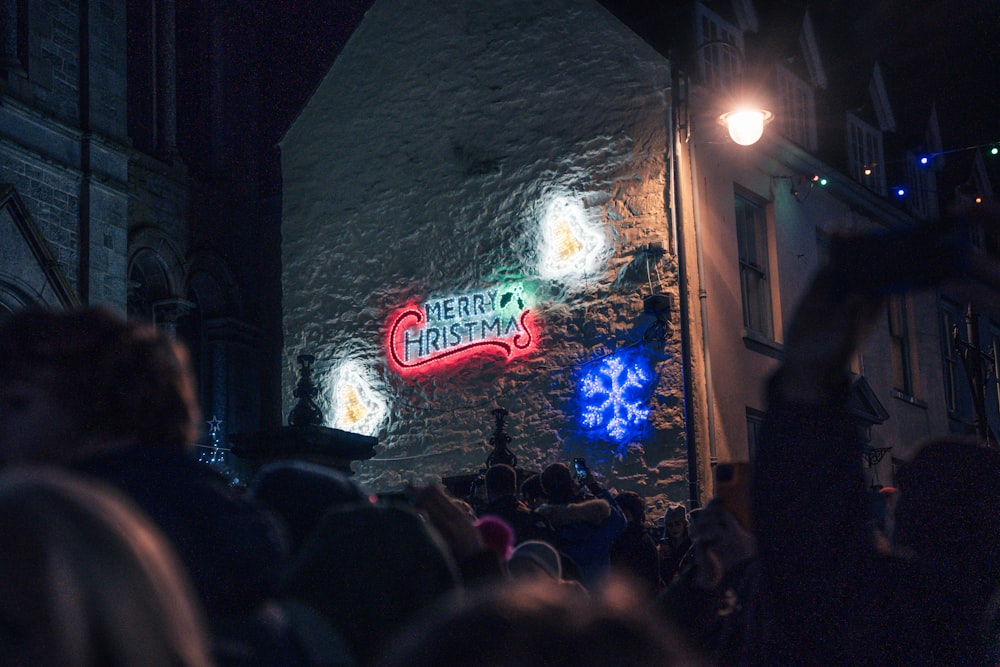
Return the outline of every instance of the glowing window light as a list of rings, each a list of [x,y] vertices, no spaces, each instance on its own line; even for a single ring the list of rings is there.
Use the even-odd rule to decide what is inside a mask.
[[[561,197],[550,203],[541,219],[537,271],[542,279],[557,281],[567,281],[580,280],[599,271],[607,253],[608,241],[603,226],[589,221],[581,204]]]
[[[638,353],[625,351],[613,354],[587,366],[579,378],[577,389],[577,397],[580,408],[579,420],[585,434],[590,437],[615,444],[618,456],[624,454],[630,443],[642,437],[648,427],[648,422],[651,412],[647,405],[647,399],[655,384],[656,376],[648,359]]]
[[[377,436],[388,413],[388,402],[383,392],[378,389],[379,382],[373,369],[353,358],[341,360],[330,373],[328,397],[332,408],[331,427],[368,436]]]

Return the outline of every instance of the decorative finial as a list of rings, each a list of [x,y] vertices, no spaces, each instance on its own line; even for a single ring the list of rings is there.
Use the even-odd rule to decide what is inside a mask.
[[[318,393],[318,389],[314,384],[312,378],[312,367],[316,357],[309,354],[302,354],[297,357],[300,368],[300,377],[293,394],[299,400],[289,415],[289,424],[293,426],[307,426],[311,425],[322,426],[325,421],[321,410],[314,400]]]
[[[499,464],[504,464],[516,467],[516,456],[509,450],[507,446],[513,439],[505,432],[505,420],[509,413],[506,409],[499,407],[492,410],[495,420],[495,426],[494,433],[490,439],[493,449],[488,456],[486,462],[487,467]]]

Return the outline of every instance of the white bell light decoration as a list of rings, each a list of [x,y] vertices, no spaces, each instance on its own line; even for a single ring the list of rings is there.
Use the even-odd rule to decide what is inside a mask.
[[[341,361],[331,372],[329,383],[329,397],[332,409],[332,427],[351,432],[371,436],[377,435],[388,413],[388,402],[383,392],[379,390],[379,382],[373,369],[357,360],[349,358]]]
[[[588,275],[592,276],[603,268],[603,263],[608,251],[608,242],[605,229],[601,223],[590,220],[581,203],[565,197],[555,197],[549,203],[540,221],[540,233],[538,239],[538,272],[541,278],[569,283],[584,280]]]

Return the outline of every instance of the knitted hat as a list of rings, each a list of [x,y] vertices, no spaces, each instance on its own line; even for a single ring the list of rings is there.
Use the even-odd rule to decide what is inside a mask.
[[[479,533],[485,547],[498,553],[501,559],[505,560],[511,555],[515,539],[513,530],[509,524],[501,518],[493,515],[487,515],[475,520],[474,525]]]
[[[517,569],[518,563],[528,562],[539,568],[555,579],[561,579],[562,571],[559,554],[556,549],[546,542],[534,540],[529,540],[523,542],[516,547],[508,560],[508,568]]]

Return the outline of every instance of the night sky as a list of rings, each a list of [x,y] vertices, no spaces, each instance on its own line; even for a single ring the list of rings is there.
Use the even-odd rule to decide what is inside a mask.
[[[946,164],[959,180],[966,178],[973,153],[961,149],[1000,141],[1000,7],[998,0],[967,0],[961,3],[946,3],[935,0],[832,0],[822,3],[804,3],[800,0],[758,0],[755,5],[763,23],[771,9],[796,9],[808,4],[818,36],[822,56],[832,82],[839,76],[856,79],[858,72],[869,71],[875,59],[881,64],[890,99],[905,145],[918,144],[932,104],[937,108],[943,150],[950,154]],[[263,92],[265,97],[264,132],[269,142],[277,143],[311,95],[375,0],[295,0],[264,4]],[[671,19],[680,3],[676,0],[599,0],[606,7],[664,53],[675,38],[654,27],[676,25],[684,21]],[[995,176],[1000,173],[1000,157],[987,166]]]

